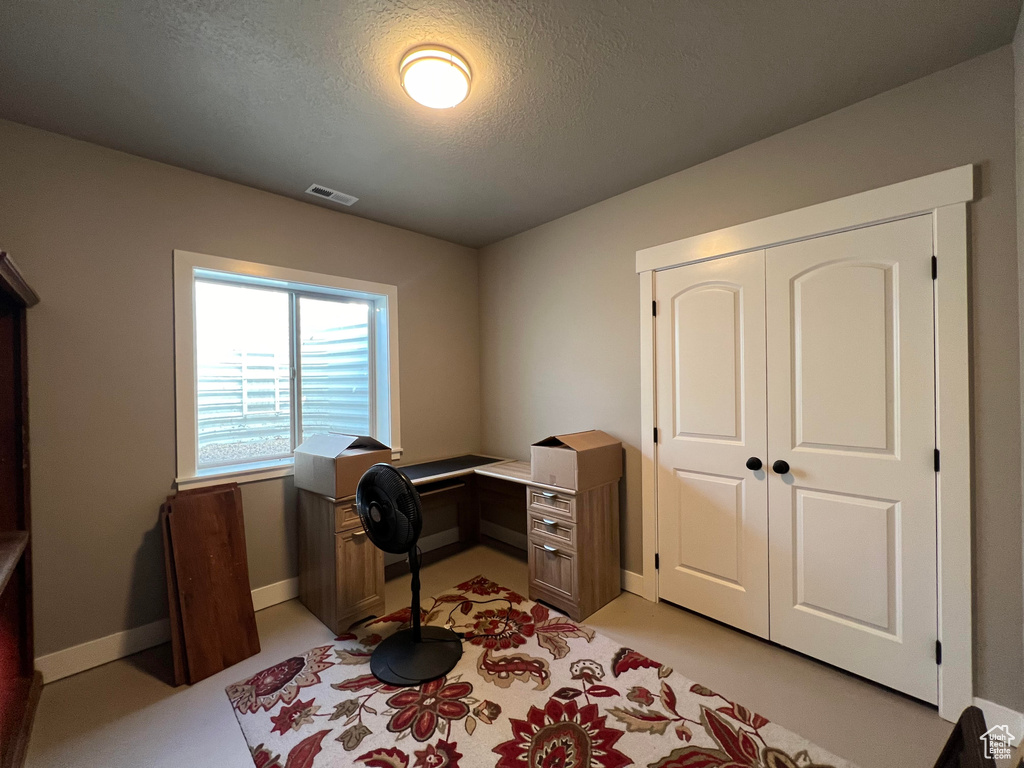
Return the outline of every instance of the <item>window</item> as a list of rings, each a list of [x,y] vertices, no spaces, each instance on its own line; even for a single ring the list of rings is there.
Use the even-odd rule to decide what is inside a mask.
[[[396,287],[175,251],[175,329],[179,488],[224,481],[226,477],[242,475],[239,479],[261,479],[290,473],[294,448],[311,435],[328,432],[371,435],[388,444],[399,454],[397,383],[397,291]]]

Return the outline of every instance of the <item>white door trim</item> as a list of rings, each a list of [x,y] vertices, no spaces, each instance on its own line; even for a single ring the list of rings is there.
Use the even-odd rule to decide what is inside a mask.
[[[937,440],[941,456],[940,471],[937,476],[938,606],[939,639],[942,643],[943,661],[939,668],[939,713],[946,720],[955,721],[961,711],[973,703],[973,686],[971,518],[971,478],[972,474],[969,364],[967,203],[961,202],[937,208],[934,213],[934,239],[938,268],[938,279],[935,283]]]
[[[658,601],[658,572],[655,566],[655,555],[658,549],[657,512],[657,459],[654,435],[656,418],[655,318],[652,309],[654,305],[654,271],[648,271],[640,274],[640,321],[641,393],[641,431],[642,509],[643,518],[642,541],[643,550],[641,574],[643,583],[642,596],[649,601]]]
[[[784,213],[637,251],[636,256],[636,273],[665,269],[706,259],[775,246],[794,241],[934,211],[940,207],[972,201],[974,197],[974,169],[971,164]]]
[[[938,636],[943,648],[942,664],[938,667],[939,715],[951,722],[973,701],[972,585],[971,558],[971,481],[969,361],[967,203],[975,199],[974,166],[967,165],[824,203],[638,251],[635,265],[640,278],[641,428],[642,513],[643,519],[643,597],[657,601],[657,572],[654,566],[657,546],[655,367],[655,328],[652,311],[654,271],[927,213],[933,213],[935,250],[940,272],[935,291],[937,438],[943,459],[937,485],[938,543]]]

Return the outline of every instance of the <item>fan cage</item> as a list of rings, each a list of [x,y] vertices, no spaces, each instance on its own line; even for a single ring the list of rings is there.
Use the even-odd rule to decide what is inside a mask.
[[[370,468],[358,482],[356,497],[356,508],[364,530],[373,544],[383,551],[393,554],[406,554],[415,547],[422,528],[422,517],[419,495],[409,479],[401,472],[388,464],[377,464]],[[379,510],[379,519],[375,520],[373,514],[374,506]]]

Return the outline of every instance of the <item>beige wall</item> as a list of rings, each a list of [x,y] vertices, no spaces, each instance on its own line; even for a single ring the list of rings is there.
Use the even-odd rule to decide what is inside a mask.
[[[972,206],[972,326],[974,375],[976,694],[1024,710],[1020,407],[1014,169],[1013,66],[1008,47],[596,205],[482,250],[479,275],[473,250],[6,122],[0,122],[0,246],[10,251],[44,301],[29,316],[37,653],[43,654],[158,619],[166,612],[157,509],[174,476],[171,250],[177,248],[399,285],[403,443],[410,461],[478,450],[528,459],[528,443],[548,434],[598,426],[620,437],[627,447],[623,532],[625,567],[640,568],[638,286],[633,257],[638,249],[967,163],[982,167],[982,198]],[[294,491],[289,480],[245,485],[244,496],[252,585],[263,586],[295,575]]]
[[[982,173],[981,199],[971,206],[975,493],[976,695],[1024,710],[1024,653],[1022,649],[1021,502],[1021,459],[1012,56],[1007,47],[600,203],[482,250],[480,295],[482,344],[483,450],[526,458],[530,442],[552,433],[598,427],[620,437],[627,446],[623,532],[625,567],[639,571],[641,556],[638,279],[634,270],[635,251],[644,248],[968,163],[978,164]]]
[[[402,441],[409,461],[479,450],[479,361],[477,256],[474,250],[7,122],[0,124],[0,246],[10,252],[43,302],[29,313],[29,338],[33,537],[37,654],[42,655],[166,616],[162,547],[156,526],[158,509],[175,476],[172,296],[172,249],[180,249],[398,285],[399,295]],[[243,491],[251,583],[257,587],[295,576],[294,492],[290,479],[248,484]]]

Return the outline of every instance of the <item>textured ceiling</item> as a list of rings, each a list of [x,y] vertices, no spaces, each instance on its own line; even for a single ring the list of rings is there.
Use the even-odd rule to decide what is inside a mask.
[[[0,5],[0,116],[311,202],[302,192],[314,181],[360,197],[348,212],[472,246],[487,244],[1010,42],[1022,0],[565,0],[561,2],[476,0],[318,2],[313,0],[1,0]],[[469,100],[453,110],[433,111],[413,103],[400,88],[396,67],[405,50],[428,41],[449,45],[467,57],[475,76]]]

